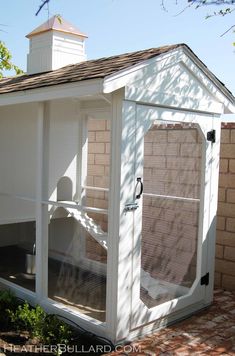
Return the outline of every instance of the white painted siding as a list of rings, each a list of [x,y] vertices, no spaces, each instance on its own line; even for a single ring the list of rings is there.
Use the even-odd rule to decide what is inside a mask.
[[[71,179],[72,191],[72,197],[74,198],[76,194],[77,167],[78,153],[78,139],[79,127],[78,115],[76,112],[76,105],[75,101],[62,101],[54,101],[51,106],[50,121],[50,134],[49,157],[49,199],[57,201],[57,185],[62,176]]]
[[[141,89],[148,90],[150,97],[152,94],[152,101],[155,99],[158,104],[162,104],[174,107],[193,108],[193,110],[212,111],[214,110],[214,106],[217,101],[196,77],[188,69],[181,61],[177,64],[173,64],[162,68],[158,71],[155,64],[151,64],[147,69],[144,76],[140,79],[134,80],[132,84],[134,86]]]
[[[1,107],[0,112],[0,194],[4,193],[21,196],[28,198],[35,199],[36,193],[36,107],[33,103],[29,105],[19,105],[8,107]],[[21,201],[5,196],[0,195],[0,222],[6,222],[27,220],[35,217],[33,203]]]

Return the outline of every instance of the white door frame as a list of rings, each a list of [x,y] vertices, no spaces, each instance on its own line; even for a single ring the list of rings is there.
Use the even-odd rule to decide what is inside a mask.
[[[205,115],[162,108],[155,108],[141,105],[137,105],[136,120],[136,157],[135,182],[137,177],[143,177],[143,165],[144,135],[150,128],[154,121],[175,122],[192,123],[196,124],[200,127],[201,135],[203,139],[202,167],[199,222],[198,247],[197,257],[198,262],[197,271],[197,276],[192,287],[187,295],[169,301],[150,309],[140,300],[140,277],[141,255],[142,210],[141,200],[139,203],[139,207],[134,213],[133,255],[132,280],[132,292],[131,329],[138,327],[176,312],[200,301],[205,299],[206,287],[200,283],[201,277],[207,273],[207,241],[210,224],[210,211],[211,205],[209,204],[211,193],[211,176],[213,157],[212,143],[207,140],[207,132],[213,129],[213,117],[209,115]]]

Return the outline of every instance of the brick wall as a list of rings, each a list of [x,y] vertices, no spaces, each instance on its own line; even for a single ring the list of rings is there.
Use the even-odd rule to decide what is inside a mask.
[[[88,122],[88,150],[87,185],[100,188],[109,188],[109,177],[110,155],[110,122],[107,120],[96,120],[90,119]],[[107,261],[107,251],[87,233],[86,236],[86,258],[104,263]],[[86,190],[86,205],[92,207],[108,209],[108,193],[104,191]],[[100,225],[103,231],[107,232],[108,218],[105,214],[88,213],[88,215],[96,221],[96,223]]]
[[[153,277],[168,282],[187,287],[191,286],[195,279],[196,271],[197,240],[199,219],[199,201],[194,199],[200,199],[201,155],[202,150],[201,139],[197,129],[189,125],[154,125],[145,136],[144,143],[144,193],[162,195],[157,197],[144,195],[142,230],[142,245],[141,260],[142,268]],[[175,200],[172,196],[180,197]],[[183,200],[182,197],[191,200]]]
[[[235,124],[230,123],[222,125],[221,138],[220,167],[219,192],[217,222],[217,235],[216,254],[215,277],[215,286],[230,290],[235,290]]]
[[[142,267],[150,271],[157,267],[157,263],[151,263],[154,259],[154,255],[160,261],[159,268],[160,276],[176,282],[180,282],[180,278],[184,277],[181,282],[183,284],[193,276],[193,246],[195,246],[195,237],[197,233],[197,207],[189,204],[177,202],[169,204],[160,199],[154,202],[149,198],[144,200],[143,234],[142,249]],[[158,194],[164,194],[197,197],[199,166],[199,141],[194,130],[177,130],[176,126],[174,130],[161,130],[157,132],[152,130],[146,135],[145,144],[145,190],[154,192]],[[235,290],[235,124],[222,124],[221,141],[219,190],[217,224],[217,236],[215,270],[215,286],[229,290]],[[185,275],[182,266],[179,262],[184,260],[185,266],[189,266],[190,273]],[[154,234],[158,236],[157,242],[150,237]],[[174,243],[168,236],[174,236]],[[174,255],[170,249],[175,248]],[[157,191],[154,191],[154,186],[158,187]],[[186,237],[190,237],[191,245]],[[192,259],[190,264],[190,255]]]

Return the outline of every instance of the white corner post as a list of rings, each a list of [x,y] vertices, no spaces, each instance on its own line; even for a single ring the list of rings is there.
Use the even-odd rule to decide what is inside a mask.
[[[134,178],[135,166],[135,132],[136,104],[132,102],[127,102],[123,100],[122,90],[113,94],[111,140],[112,144],[111,157],[110,193],[109,204],[109,224],[108,229],[109,233],[108,244],[107,300],[107,331],[110,338],[114,343],[127,337],[129,333],[131,309],[131,282],[132,260],[133,228],[133,212],[125,212],[125,204],[133,202],[133,198],[135,186]]]
[[[209,215],[208,236],[207,238],[208,242],[208,253],[207,264],[208,262],[207,271],[210,277],[210,282],[206,289],[205,303],[210,304],[213,298],[214,284],[215,257],[216,237],[216,222],[218,199],[219,173],[220,157],[220,148],[221,126],[221,119],[217,117],[213,117],[213,127],[216,136],[215,143],[211,143],[211,156],[210,158],[211,162],[210,183],[211,181],[210,192],[210,211]]]
[[[49,126],[50,104],[49,102],[42,102],[38,104],[37,131],[37,180],[36,203],[36,301],[39,302],[47,298],[48,276],[48,205],[41,203],[48,200],[49,152]]]
[[[87,119],[86,114],[82,113],[81,111],[80,102],[77,102],[77,109],[78,131],[78,140],[77,161],[76,166],[77,166],[76,189],[76,199],[79,203],[79,204],[83,205],[83,203],[85,195],[85,191],[83,187],[86,183],[87,175],[87,169],[88,141]]]
[[[87,118],[85,114],[80,112],[79,118],[78,131],[78,144],[77,167],[77,199],[80,205],[82,206],[86,205],[86,191],[83,187],[86,185],[87,175],[88,147],[88,135],[87,122]],[[80,229],[80,234],[79,245],[79,258],[82,262],[84,259],[86,248],[86,238],[83,229]]]

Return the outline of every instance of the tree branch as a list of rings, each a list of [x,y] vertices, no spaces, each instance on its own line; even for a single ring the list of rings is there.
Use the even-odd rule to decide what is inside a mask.
[[[220,5],[218,6],[225,5],[235,5],[235,0],[188,0],[189,3],[198,4],[198,6],[213,5]]]
[[[49,3],[50,0],[42,0],[42,4],[40,5],[38,10],[35,15],[37,16],[45,5]]]
[[[230,30],[231,32],[231,29],[235,28],[235,25],[232,26],[222,34],[219,36],[221,37],[228,33]]]

